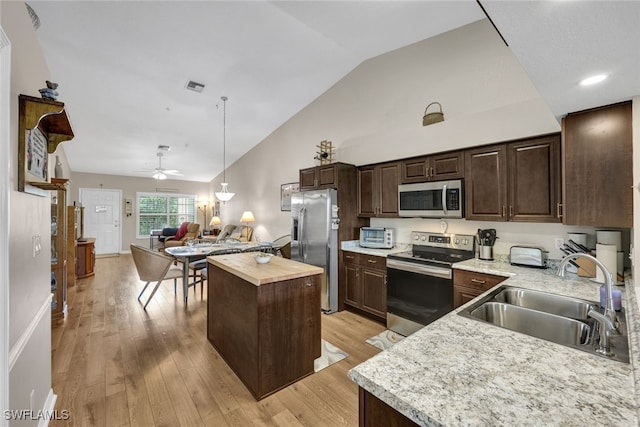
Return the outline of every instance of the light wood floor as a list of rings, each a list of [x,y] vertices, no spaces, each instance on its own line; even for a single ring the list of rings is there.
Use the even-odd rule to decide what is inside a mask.
[[[322,316],[322,337],[347,352],[349,357],[258,402],[251,395],[206,339],[206,285],[202,301],[199,287],[196,295],[190,290],[188,307],[184,306],[178,280],[178,296],[174,298],[172,281],[165,281],[145,312],[136,298],[141,287],[130,254],[118,257],[97,259],[95,277],[81,280],[68,292],[69,310],[65,320],[54,324],[52,332],[52,377],[54,393],[58,396],[56,410],[69,410],[70,420],[54,421],[50,425],[147,426],[201,425],[205,426],[357,426],[357,385],[347,377],[348,370],[379,352],[364,341],[385,329],[382,325],[346,311]]]

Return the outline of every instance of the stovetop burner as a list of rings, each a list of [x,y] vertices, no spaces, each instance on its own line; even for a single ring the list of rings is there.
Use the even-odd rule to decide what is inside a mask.
[[[441,264],[449,266],[454,263],[473,258],[474,254],[474,237],[467,235],[460,235],[436,233],[420,232],[413,231],[412,234],[412,241],[413,243],[411,251],[391,254],[387,257],[421,263],[437,264]]]

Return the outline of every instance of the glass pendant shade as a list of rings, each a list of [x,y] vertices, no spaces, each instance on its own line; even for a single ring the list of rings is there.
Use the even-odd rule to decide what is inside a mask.
[[[223,202],[229,201],[235,194],[228,191],[228,183],[221,183],[221,187],[222,187],[220,192],[216,192],[215,195],[217,199]]]
[[[222,96],[221,99],[223,102],[223,181],[225,181],[221,183],[221,191],[215,193],[216,198],[224,203],[232,199],[235,194],[228,191],[228,183],[226,182],[226,117],[226,102],[229,98],[225,96]]]
[[[167,178],[167,176],[163,173],[159,171],[157,172],[156,172],[151,176],[155,179],[159,180],[163,180]]]

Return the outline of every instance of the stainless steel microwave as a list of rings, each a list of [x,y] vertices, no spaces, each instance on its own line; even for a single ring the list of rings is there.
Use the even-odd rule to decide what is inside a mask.
[[[398,186],[399,208],[399,216],[404,217],[445,218],[462,218],[464,213],[463,206],[464,195],[463,194],[463,180],[451,180],[449,181],[443,181],[408,184],[402,184]]]

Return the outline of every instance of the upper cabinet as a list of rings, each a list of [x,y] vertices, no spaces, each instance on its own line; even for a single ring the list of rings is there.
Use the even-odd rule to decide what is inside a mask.
[[[398,217],[398,187],[400,176],[400,162],[392,162],[358,168],[358,216],[363,217]]]
[[[326,188],[335,188],[337,184],[337,169],[340,165],[338,162],[333,164],[313,167],[300,170],[299,174],[300,178],[300,190],[306,190]]]
[[[465,219],[479,220],[506,221],[507,193],[507,154],[506,143],[467,150],[465,154]]]
[[[28,192],[35,187],[47,189],[45,184],[50,184],[51,180],[48,173],[48,154],[54,153],[60,143],[72,139],[74,135],[70,122],[62,102],[20,95],[19,100],[19,129],[18,136],[19,142],[18,165],[18,190]],[[37,194],[43,194],[33,191]]]
[[[560,184],[560,134],[553,134],[467,150],[465,154],[465,184],[466,218],[473,220],[547,222],[559,222]]]
[[[563,193],[564,223],[570,225],[578,225],[602,227],[618,227],[631,228],[633,224],[632,129],[632,105],[630,101],[570,114],[562,120],[563,133],[562,141],[564,186]]]
[[[401,183],[409,183],[456,179],[463,178],[465,170],[464,165],[464,152],[460,151],[444,153],[403,160],[401,163],[402,176]]]

